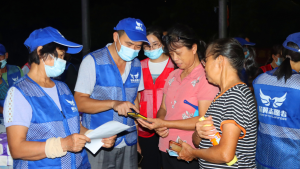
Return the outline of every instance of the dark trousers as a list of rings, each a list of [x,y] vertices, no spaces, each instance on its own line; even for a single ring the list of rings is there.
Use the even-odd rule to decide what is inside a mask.
[[[154,136],[147,138],[139,137],[139,142],[141,149],[143,158],[141,162],[141,165],[142,169],[161,169],[161,155],[160,151],[158,147],[159,139],[159,137],[156,133]]]
[[[162,158],[162,163],[163,169],[199,169],[199,164],[197,160],[190,161],[188,164],[186,161],[181,160],[177,160],[177,157],[173,157],[169,156],[166,152],[161,152]]]

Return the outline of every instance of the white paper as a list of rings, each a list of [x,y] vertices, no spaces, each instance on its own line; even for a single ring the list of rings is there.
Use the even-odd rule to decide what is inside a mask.
[[[92,140],[91,141],[90,143],[86,143],[85,147],[88,148],[94,155],[103,145],[102,140],[103,138],[107,138],[122,132],[134,126],[129,126],[116,121],[110,121],[100,126],[91,132],[86,135],[88,137]]]

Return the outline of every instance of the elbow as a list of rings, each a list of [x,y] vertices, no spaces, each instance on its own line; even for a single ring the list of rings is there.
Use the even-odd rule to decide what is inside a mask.
[[[221,161],[225,163],[228,163],[232,161],[235,155],[234,153],[224,152],[223,152],[219,155],[221,155]]]
[[[12,158],[15,159],[22,159],[22,157],[21,153],[20,153],[16,150],[12,148],[11,150],[10,148],[10,153]]]

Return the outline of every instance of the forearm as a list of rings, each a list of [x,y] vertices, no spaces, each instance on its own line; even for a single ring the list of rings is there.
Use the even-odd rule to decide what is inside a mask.
[[[165,109],[161,108],[160,108],[158,112],[157,111],[157,115],[156,118],[160,118],[160,119],[164,120],[165,117],[167,112]]]
[[[195,148],[199,148],[199,145],[202,139],[198,136],[197,131],[195,131],[192,136],[192,141]]]
[[[111,109],[112,109],[114,101],[112,100],[97,100],[87,97],[77,95],[77,92],[75,92],[74,97],[77,104],[78,110],[81,112],[93,114],[105,111]]]
[[[198,158],[204,159],[206,161],[213,163],[227,163],[231,161],[234,157],[234,155],[229,154],[231,153],[226,153],[226,151],[222,150],[221,146],[219,145],[215,146],[214,146],[207,149],[194,149],[192,152],[193,156],[194,156]]]
[[[198,123],[199,117],[194,117],[192,118],[181,120],[169,120],[171,121],[166,120],[164,121],[164,125],[163,127],[179,129],[184,130],[195,130],[195,125],[197,121]]]
[[[0,107],[0,113],[3,114],[3,107]]]
[[[9,146],[12,157],[15,159],[29,160],[31,161],[40,160],[44,158],[46,158],[45,149],[46,142],[25,141],[24,142],[23,140],[20,144],[13,146]]]

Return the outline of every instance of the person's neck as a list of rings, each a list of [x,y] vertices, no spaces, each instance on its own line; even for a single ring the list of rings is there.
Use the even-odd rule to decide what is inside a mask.
[[[298,74],[300,71],[300,61],[298,62],[290,61],[291,67],[291,68],[297,72]]]
[[[117,65],[126,65],[126,61],[123,60],[118,54],[116,50],[116,48],[115,43],[113,43],[109,46],[108,47],[109,51],[113,59]]]
[[[0,69],[1,74],[2,73],[6,73],[7,71],[7,66],[3,67],[5,68]]]
[[[221,74],[221,78],[219,86],[220,88],[220,92],[222,93],[224,92],[236,84],[242,82],[239,77],[237,73],[238,72],[236,72],[232,69],[222,69],[224,70]]]
[[[198,58],[199,57],[196,57],[194,63],[188,68],[184,69],[182,73],[187,75],[191,73],[194,69],[195,68],[200,64],[200,62]]]
[[[149,57],[149,60],[153,63],[159,63],[164,61],[170,58],[167,56],[167,55],[163,53],[158,59],[150,59]]]
[[[272,68],[274,68],[278,67],[278,66],[275,61],[274,59],[271,63]]]
[[[42,87],[49,88],[54,87],[55,84],[54,83],[49,77],[47,77],[44,66],[42,65],[41,64],[44,64],[40,62],[40,64],[41,65],[37,65],[36,63],[32,63],[31,66],[31,68],[28,74],[27,75],[34,81]]]

